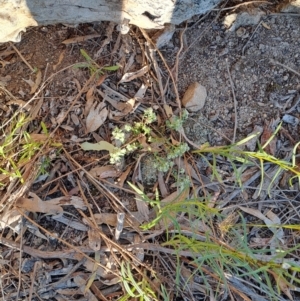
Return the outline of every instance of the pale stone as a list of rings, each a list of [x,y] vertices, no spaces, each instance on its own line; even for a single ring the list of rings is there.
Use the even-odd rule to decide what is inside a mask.
[[[281,10],[281,12],[290,13],[298,13],[299,15],[300,11],[300,0],[294,0],[289,3],[286,3],[284,7]]]
[[[207,93],[206,88],[197,82],[195,82],[189,86],[184,95],[182,101],[183,106],[186,107],[187,111],[194,112],[198,111],[204,107],[207,95]]]
[[[0,43],[10,41],[20,41],[20,32],[25,30],[27,26],[46,25],[61,23],[66,24],[76,24],[88,22],[111,21],[120,24],[126,23],[135,25],[145,29],[162,29],[166,23],[177,24],[189,19],[198,14],[204,14],[220,3],[221,0],[181,0],[179,1],[169,0],[87,0],[5,0],[0,0]],[[125,26],[125,32],[129,29]]]

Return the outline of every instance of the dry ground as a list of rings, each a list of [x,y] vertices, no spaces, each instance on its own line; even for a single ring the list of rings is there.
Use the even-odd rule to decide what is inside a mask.
[[[234,7],[240,1],[231,1],[230,10],[212,11],[177,27],[173,39],[159,51],[152,44],[152,34],[133,27],[127,35],[120,35],[114,23],[83,24],[76,27],[61,25],[32,28],[25,33],[18,44],[7,43],[0,46],[0,115],[1,121],[0,146],[1,253],[0,264],[1,271],[0,290],[1,300],[292,300],[299,300],[299,181],[298,152],[300,107],[299,84],[299,16],[277,14],[275,5],[262,4]],[[206,87],[208,94],[203,110],[189,115],[185,121],[180,100],[189,84],[196,81]],[[232,13],[255,15],[259,9],[265,14],[257,24],[242,23],[234,30],[227,29],[223,21]],[[191,143],[188,149],[185,140],[202,145],[198,151]]]

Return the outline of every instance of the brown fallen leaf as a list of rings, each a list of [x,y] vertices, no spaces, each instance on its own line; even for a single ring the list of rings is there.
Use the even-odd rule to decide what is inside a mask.
[[[64,57],[66,50],[64,50],[60,53],[58,61],[54,66],[53,64],[53,69],[55,72],[57,68],[61,63]]]
[[[101,86],[101,88],[104,90],[102,91],[98,89],[97,88],[97,92],[103,97],[107,96],[115,100],[119,101],[124,102],[128,101],[128,98],[120,93],[116,91],[115,91],[111,88],[103,83]]]
[[[273,135],[274,131],[274,122],[275,124],[274,118],[269,124],[265,125],[263,132],[261,136],[261,145],[263,146],[267,143],[268,143],[264,148],[265,151],[269,154],[274,156],[277,150],[277,138],[275,135],[273,138],[272,135]],[[270,141],[268,140],[271,139]],[[270,138],[272,137],[272,139]]]
[[[117,185],[120,187],[123,187],[124,183],[127,178],[127,177],[130,172],[132,168],[132,165],[128,167],[125,172],[124,171],[120,177],[119,177]]]
[[[21,218],[21,214],[17,210],[13,208],[14,209],[6,210],[0,214],[0,230],[2,230],[6,228],[7,227],[14,229],[14,226],[19,223],[19,222]]]
[[[161,203],[165,203],[163,204],[170,203],[178,203],[183,201],[187,199],[189,194],[189,189],[186,189],[181,192],[180,191],[176,191],[172,193],[168,196],[161,200]]]
[[[160,191],[161,194],[163,198],[167,197],[169,194],[169,192],[166,186],[165,180],[164,179],[163,174],[164,173],[160,172],[158,174],[158,183]]]
[[[94,214],[94,218],[95,218],[97,224],[100,225],[104,224],[115,227],[117,224],[117,214],[113,213],[100,213],[98,214]],[[139,227],[140,223],[135,219],[131,219],[131,223],[129,222],[127,218],[126,218],[124,222],[124,227],[132,227],[133,224],[135,227]]]
[[[34,142],[44,142],[48,139],[48,135],[47,134],[43,134],[33,133],[31,134],[30,135],[30,140]],[[25,144],[29,142],[28,141],[22,140],[21,144],[22,142],[22,144],[25,143]]]
[[[274,272],[269,270],[269,274],[270,272],[274,278],[279,289],[292,301],[294,300],[294,299],[291,294],[290,290],[293,289],[295,289],[295,286],[288,282],[283,276],[279,275],[278,274]]]
[[[101,75],[103,76],[100,76],[98,80],[97,80],[95,85],[96,87],[102,85],[102,84],[105,80],[106,79],[106,75]]]
[[[262,26],[267,29],[270,30],[271,28],[267,23],[263,22],[262,21]]]
[[[145,66],[139,70],[135,72],[133,72],[125,73],[122,77],[118,84],[125,82],[129,82],[137,78],[142,76],[149,71],[149,66],[147,65]]]
[[[122,113],[121,115],[124,116],[131,112],[132,111],[135,104],[135,98],[130,99],[126,102],[119,102],[112,99],[108,97],[106,97],[105,100],[110,103],[113,107]]]
[[[89,34],[91,35],[79,36],[65,40],[62,43],[66,45],[69,45],[70,44],[83,42],[90,39],[96,38],[101,36],[101,34]]]
[[[91,108],[87,116],[86,123],[86,134],[97,130],[105,121],[108,115],[108,110],[104,102],[102,102],[99,104],[98,104],[95,102]]]
[[[80,197],[74,196],[69,197],[69,196],[55,198],[51,200],[47,201],[44,201],[39,198],[35,193],[31,192],[29,192],[29,196],[32,198],[26,198],[22,197],[17,200],[16,203],[16,207],[25,209],[26,210],[32,212],[37,212],[53,214],[58,214],[63,212],[63,210],[62,206],[67,205],[72,205],[76,208],[81,208],[79,209],[85,210],[86,209],[85,205],[83,201]]]
[[[148,86],[144,84],[141,85],[141,86],[134,96],[134,98],[139,99],[143,99],[148,88]]]
[[[50,201],[42,201],[36,194],[32,193],[28,194],[33,198],[26,198],[22,197],[17,200],[16,203],[16,207],[24,209],[30,212],[38,212],[52,214],[58,214],[63,212],[63,208],[60,205],[51,203]]]
[[[89,172],[93,177],[105,179],[103,178],[114,178],[119,176],[121,172],[116,169],[114,165],[109,165],[105,166],[98,166],[94,168],[92,168]]]
[[[239,206],[239,208],[243,211],[260,219],[264,222],[269,229],[273,232],[277,239],[278,238],[284,245],[284,240],[283,238],[284,234],[282,228],[278,228],[277,222],[279,221],[280,222],[279,218],[272,212],[268,212],[266,217],[264,214],[263,214],[258,210],[251,208],[250,208]],[[276,225],[277,225],[277,227],[273,227]]]
[[[169,105],[165,104],[163,105],[167,118],[171,118],[173,115],[173,111],[171,107]]]
[[[31,89],[30,94],[34,94],[38,88],[41,82],[42,76],[40,69],[37,73],[35,82],[34,83],[31,87]]]
[[[94,103],[94,92],[95,88],[93,85],[88,91],[86,94],[86,102],[84,110],[84,116],[87,117]]]

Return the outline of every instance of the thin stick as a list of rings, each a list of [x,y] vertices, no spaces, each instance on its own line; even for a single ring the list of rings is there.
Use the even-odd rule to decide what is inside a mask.
[[[180,35],[180,48],[177,53],[176,56],[175,64],[172,70],[171,71],[173,72],[176,85],[178,82],[178,77],[179,63],[180,55],[183,49],[184,44],[183,39],[184,34],[187,28],[187,23],[186,21],[184,29],[181,30]]]
[[[262,19],[256,27],[254,31],[251,36],[243,47],[242,52],[242,56],[244,56],[246,47],[248,44],[252,39],[255,34],[262,23],[263,22]]]
[[[298,72],[286,65],[282,64],[279,62],[272,59],[270,59],[270,63],[272,64],[281,66],[292,72],[297,75],[300,76],[300,73]]]
[[[234,90],[234,86],[230,72],[229,67],[228,60],[226,57],[225,62],[226,60],[226,66],[229,77],[231,87],[233,96],[234,104],[235,120],[234,128],[234,132],[233,136],[232,143],[235,143],[236,138],[237,124],[237,102]]]
[[[24,57],[19,51],[13,44],[12,42],[9,42],[10,45],[20,57],[24,63],[28,66],[29,69],[33,72],[35,71],[33,67],[32,69],[32,67]]]

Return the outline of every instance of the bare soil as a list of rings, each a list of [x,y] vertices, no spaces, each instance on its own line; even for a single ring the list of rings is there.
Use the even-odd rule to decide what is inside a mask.
[[[138,28],[133,28],[127,35],[121,35],[114,24],[104,22],[95,24],[82,24],[76,27],[61,25],[32,28],[23,34],[22,41],[16,44],[7,43],[0,46],[0,84],[16,98],[12,103],[8,94],[0,93],[0,122],[5,123],[19,108],[37,93],[31,104],[31,110],[42,100],[42,104],[35,119],[30,124],[31,133],[40,133],[42,121],[50,133],[60,125],[52,140],[63,144],[60,151],[51,153],[47,178],[41,178],[30,187],[43,201],[61,197],[82,196],[82,187],[85,191],[80,211],[69,205],[66,210],[70,225],[56,220],[46,214],[30,214],[30,219],[35,221],[48,231],[42,235],[36,226],[22,238],[28,258],[22,264],[21,274],[26,276],[22,285],[27,288],[18,295],[25,300],[30,293],[31,281],[28,273],[35,273],[40,282],[35,285],[37,295],[31,300],[64,300],[58,298],[57,287],[53,288],[52,284],[66,274],[62,269],[73,267],[75,261],[88,259],[64,252],[64,245],[58,237],[77,247],[85,254],[91,254],[93,248],[89,242],[96,240],[90,230],[91,222],[81,222],[90,214],[105,214],[106,221],[97,222],[107,237],[115,241],[116,214],[122,210],[135,213],[134,218],[126,220],[119,244],[124,245],[141,242],[136,222],[154,214],[144,203],[135,200],[135,196],[126,181],[130,181],[144,188],[149,197],[155,198],[155,193],[159,188],[160,196],[167,196],[176,190],[176,177],[170,172],[162,175],[152,170],[151,155],[129,155],[117,168],[118,175],[93,181],[84,173],[95,167],[109,165],[107,152],[85,152],[78,146],[83,142],[112,141],[111,131],[115,128],[141,120],[141,114],[145,108],[153,107],[159,118],[153,128],[153,132],[160,132],[165,116],[164,105],[169,104],[175,113],[179,113],[175,90],[163,62],[157,57],[166,94],[166,103],[163,102],[158,79],[152,66],[147,73],[131,81],[120,83],[124,73],[136,72],[149,63],[147,41]],[[223,24],[228,14],[246,11],[213,11],[204,16],[197,16],[185,24],[178,26],[172,40],[160,50],[173,70],[178,50],[183,47],[179,56],[177,89],[181,98],[190,84],[197,81],[206,88],[208,95],[204,108],[199,112],[191,114],[184,126],[187,137],[198,145],[208,142],[212,145],[222,145],[241,140],[257,129],[268,129],[271,134],[282,121],[282,128],[275,143],[269,151],[272,155],[282,157],[299,141],[300,97],[299,73],[300,67],[300,18],[287,14],[281,14],[262,5],[261,10],[264,14],[257,24],[249,25],[246,21],[232,31]],[[193,155],[194,166],[202,183],[216,199],[220,196],[220,208],[229,205],[250,204],[258,189],[259,179],[254,179],[243,191],[237,187],[226,163],[220,161],[219,171],[228,186],[209,180],[213,172],[201,158]],[[94,132],[87,132],[85,111],[92,91],[94,102],[102,101],[100,90],[103,83],[128,99],[132,99],[143,84],[148,87],[145,96],[139,100],[139,105],[125,116],[116,115],[113,106],[108,105],[110,112],[104,124]],[[100,263],[110,268],[109,272],[98,271],[99,278],[90,289],[100,300],[115,300],[123,294],[119,282],[114,283],[114,273],[117,269],[117,260],[107,247],[104,238]],[[89,70],[72,66],[80,62],[86,62],[81,53],[83,48],[99,66],[120,66],[116,72],[105,72],[105,78],[97,78],[95,91],[89,86],[84,90],[85,85],[91,77]],[[284,175],[271,196],[299,201],[298,184],[289,189]],[[171,278],[166,267],[162,268],[165,258],[158,260],[149,250],[144,253],[144,265],[162,272],[160,276],[168,282]],[[71,299],[94,300],[91,296],[84,299],[84,289],[80,281],[86,280],[75,274],[76,269],[72,271],[78,291],[71,291],[71,286],[61,287],[65,296],[72,295]],[[19,241],[21,237],[5,229],[0,249],[5,259],[9,258],[9,247],[17,250],[17,244],[11,246],[8,240],[14,238]],[[288,220],[288,215],[280,203],[267,206],[260,204],[258,208],[272,208],[276,214],[281,213],[282,220]],[[39,70],[42,76],[39,87],[52,76],[42,91],[32,91]],[[19,256],[12,257],[14,276],[18,280]],[[5,289],[12,295],[11,300],[16,296],[16,286],[10,284],[7,279]],[[65,42],[69,39],[96,34],[100,36],[81,41]],[[62,261],[50,259],[54,252],[61,252],[66,256]],[[258,238],[264,238],[271,234],[256,229]],[[197,292],[192,296],[197,300],[204,300],[206,296]],[[255,201],[265,201],[267,194],[266,189]],[[250,16],[258,13],[258,7],[247,11]],[[245,184],[253,174],[244,175]],[[152,238],[148,241],[155,242],[156,234],[151,232]],[[199,188],[199,196],[205,195],[206,191]],[[62,273],[57,275],[51,274],[55,268]],[[92,274],[94,267],[84,267]],[[71,109],[66,118],[62,117],[72,105]],[[43,257],[32,248],[49,256]],[[32,258],[36,258],[41,265],[37,266]],[[253,145],[247,145],[245,149],[252,149]],[[81,96],[74,102],[81,90]],[[179,35],[185,30],[183,38]],[[179,137],[171,136],[174,141]],[[158,239],[165,240],[157,234]],[[28,66],[25,61],[30,65],[34,72]],[[104,299],[98,297],[104,294]],[[14,49],[19,51],[23,58]]]

